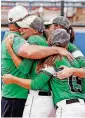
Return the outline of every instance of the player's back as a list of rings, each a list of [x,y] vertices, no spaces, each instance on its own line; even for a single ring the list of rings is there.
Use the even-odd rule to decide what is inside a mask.
[[[55,104],[60,101],[65,99],[80,98],[82,99],[84,97],[81,91],[82,91],[82,89],[81,82],[82,84],[81,79],[77,78],[79,77],[72,76],[71,77],[61,80],[55,77],[52,78],[50,82],[53,93],[53,97],[54,101]],[[62,64],[63,65],[70,67],[74,67],[79,68],[80,67],[78,62],[74,59],[73,61],[69,61],[64,57],[63,56],[62,60],[58,59],[56,59],[54,66],[54,67],[56,70],[57,72],[59,68]]]

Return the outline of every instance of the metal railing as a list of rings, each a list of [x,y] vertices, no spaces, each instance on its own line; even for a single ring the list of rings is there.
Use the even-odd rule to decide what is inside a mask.
[[[71,18],[72,25],[75,26],[85,27],[85,18],[84,20],[85,16],[85,1],[81,0],[80,2],[72,2],[71,0],[69,1],[62,1],[64,0],[59,1],[53,0],[55,1],[49,1],[51,0],[47,1],[49,0],[43,1],[44,0],[39,1],[35,0],[37,1],[30,1],[32,0],[26,1],[17,1],[19,0],[15,1],[8,1],[5,0],[1,1],[1,26],[7,26],[8,22],[7,23],[7,18],[8,10],[13,7],[17,5],[22,5],[26,7],[29,11],[32,11],[32,9],[37,7],[41,7],[41,6],[45,8],[51,8],[49,7],[56,8],[60,8],[61,11],[60,14],[61,15],[68,17],[70,20]],[[80,19],[76,21],[76,18],[77,20],[79,16],[78,16],[79,14],[77,13],[73,14],[75,15],[70,18],[67,16],[69,15],[66,16],[64,12],[65,8],[67,10],[66,12],[68,15],[69,10],[69,8],[72,8],[73,12],[75,9],[79,10],[77,9],[81,10],[78,12],[82,12],[80,14]]]

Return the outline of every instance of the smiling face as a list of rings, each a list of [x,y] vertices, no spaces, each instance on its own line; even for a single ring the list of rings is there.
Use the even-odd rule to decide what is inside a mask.
[[[19,30],[21,34],[24,39],[28,39],[29,37],[38,33],[38,32],[33,29],[30,27],[28,28],[20,28]]]

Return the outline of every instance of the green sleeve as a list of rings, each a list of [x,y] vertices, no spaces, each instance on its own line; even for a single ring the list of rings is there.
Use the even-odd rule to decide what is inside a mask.
[[[77,46],[69,42],[68,47],[67,46],[68,51],[72,53],[76,51],[76,50],[80,50],[76,47]]]
[[[81,67],[85,67],[85,58],[83,54],[74,44],[70,43],[68,45],[68,51],[72,53],[73,57],[77,60],[80,66]]]
[[[76,59],[78,62],[81,68],[85,68],[85,57],[77,57]]]
[[[31,89],[36,90],[42,89],[45,84],[46,83],[51,79],[52,75],[46,71],[41,71],[36,77],[35,79],[31,81]]]
[[[19,66],[18,65],[18,69],[21,73],[25,74],[29,74],[32,68],[33,64],[33,61],[35,60],[29,59],[23,59]]]
[[[24,39],[20,36],[15,36],[13,42],[13,50],[18,56],[18,51],[21,46],[26,43],[26,40]]]
[[[69,43],[68,46],[68,48],[67,48],[69,52],[71,52],[74,58],[80,57],[84,57],[83,53],[80,51],[81,50],[77,48],[76,45],[75,45],[71,43]]]

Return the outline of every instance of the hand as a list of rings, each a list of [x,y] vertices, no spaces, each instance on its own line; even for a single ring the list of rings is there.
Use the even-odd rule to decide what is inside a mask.
[[[70,68],[66,66],[63,66],[59,67],[64,69],[56,73],[57,74],[57,78],[62,79],[64,79],[70,77],[73,73],[72,68]]]
[[[59,50],[59,54],[65,56],[70,60],[72,61],[73,59],[73,57],[71,53],[69,52],[64,48],[60,48]]]
[[[3,83],[7,84],[11,84],[14,83],[13,76],[14,75],[9,74],[5,74],[1,77],[3,82]]]
[[[8,35],[5,39],[6,46],[7,48],[12,47],[13,43],[14,34],[9,34],[11,35]]]

